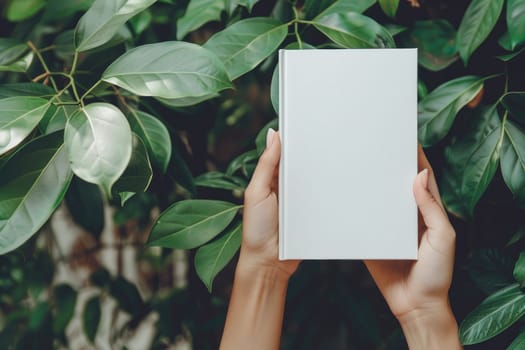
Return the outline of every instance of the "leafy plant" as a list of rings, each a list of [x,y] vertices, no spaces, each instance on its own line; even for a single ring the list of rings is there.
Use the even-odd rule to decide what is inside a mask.
[[[277,50],[291,49],[419,47],[419,142],[430,151],[445,205],[458,224],[475,226],[491,192],[509,194],[510,199],[495,205],[502,212],[514,212],[499,237],[499,247],[510,241],[505,251],[514,264],[514,284],[496,276],[492,258],[465,265],[477,286],[490,295],[462,321],[460,337],[466,345],[483,342],[519,325],[523,316],[523,227],[518,226],[525,202],[525,94],[519,73],[522,66],[525,37],[525,5],[520,0],[472,0],[466,8],[454,8],[455,17],[424,1],[357,0],[289,1],[194,0],[179,2],[168,0],[83,0],[64,2],[56,0],[16,0],[6,4],[0,40],[0,246],[6,267],[16,272],[20,261],[17,254],[23,251],[40,252],[35,241],[50,234],[42,229],[64,199],[75,221],[91,233],[97,250],[102,246],[100,238],[104,225],[104,202],[116,208],[115,222],[122,224],[135,220],[145,227],[150,224],[149,209],[159,206],[162,211],[152,226],[146,245],[163,247],[159,256],[144,246],[143,257],[160,272],[167,267],[171,249],[193,249],[194,271],[211,293],[215,278],[236,255],[241,242],[242,195],[264,146],[267,128],[277,128],[278,90]],[[196,320],[181,320],[199,314],[185,304],[193,304],[185,292],[175,291],[161,298],[144,299],[132,282],[98,271],[89,282],[100,290],[82,308],[82,323],[86,338],[95,343],[101,317],[101,304],[108,295],[118,301],[118,309],[131,315],[129,328],[141,322],[150,311],[159,313],[157,349],[176,336],[162,322],[180,324],[180,333],[201,331]],[[22,334],[51,334],[53,339],[64,342],[66,329],[79,298],[69,285],[56,285],[47,296],[34,291],[29,270],[2,279],[8,287],[0,293],[7,302],[2,311],[20,310],[5,322],[3,334],[13,334],[3,343],[24,346]],[[361,340],[364,347],[380,346],[376,328]],[[469,236],[470,245],[461,252],[474,256],[484,244]],[[290,336],[289,347],[311,348],[311,341]],[[347,300],[345,309],[375,311],[368,303],[354,304]],[[306,325],[306,310],[291,311],[300,326]],[[14,284],[26,281],[19,297],[11,298]],[[299,276],[296,283],[311,291],[317,289]],[[333,298],[342,298],[347,290],[338,284]],[[363,328],[358,321],[341,317],[355,329]],[[38,301],[28,308],[22,301],[27,296]],[[515,348],[523,342],[523,332],[511,343]],[[176,320],[166,310],[183,310]],[[233,151],[222,153],[221,144],[229,143]],[[476,234],[476,230],[458,231],[458,236]],[[51,282],[39,283],[38,292]],[[321,279],[324,275],[306,264]],[[356,300],[367,299],[356,292]]]

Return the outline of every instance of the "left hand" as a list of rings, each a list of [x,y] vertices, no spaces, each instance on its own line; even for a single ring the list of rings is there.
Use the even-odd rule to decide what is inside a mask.
[[[279,164],[281,152],[281,144],[279,134],[270,128],[267,135],[267,146],[260,158],[252,178],[245,192],[245,204],[243,214],[243,233],[239,265],[249,265],[258,268],[268,268],[273,269],[287,279],[296,271],[300,261],[296,260],[280,261],[278,257],[278,189]]]

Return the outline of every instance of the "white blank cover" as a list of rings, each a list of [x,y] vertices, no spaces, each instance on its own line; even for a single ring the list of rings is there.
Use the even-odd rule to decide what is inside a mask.
[[[417,259],[417,207],[413,196],[412,185],[417,172],[417,49],[335,49],[331,50],[281,50],[279,54],[280,126],[282,145],[279,185],[279,241],[280,259]]]

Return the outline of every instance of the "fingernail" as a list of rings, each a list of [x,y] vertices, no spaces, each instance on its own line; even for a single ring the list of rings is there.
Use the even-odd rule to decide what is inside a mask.
[[[422,179],[422,183],[424,188],[428,190],[428,170],[426,167],[421,173],[423,178]]]
[[[275,135],[275,130],[271,128],[269,128],[267,133],[266,142],[266,148],[268,148],[272,145],[273,141],[274,133]]]

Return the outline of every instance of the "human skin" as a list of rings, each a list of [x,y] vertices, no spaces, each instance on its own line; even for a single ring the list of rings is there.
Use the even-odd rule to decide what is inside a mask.
[[[260,159],[250,183],[246,190],[243,217],[243,235],[239,260],[236,270],[231,298],[220,348],[222,350],[270,350],[279,348],[286,292],[290,276],[295,272],[299,264],[297,260],[279,261],[278,256],[278,169],[281,147],[279,134],[270,129],[267,138],[267,147]],[[419,157],[419,167],[421,171],[414,180],[414,195],[421,213],[419,261],[369,261],[365,262],[375,281],[401,325],[411,349],[460,349],[457,331],[457,324],[449,306],[448,293],[451,284],[455,241],[455,234],[441,203],[435,181],[428,161],[420,148]]]

